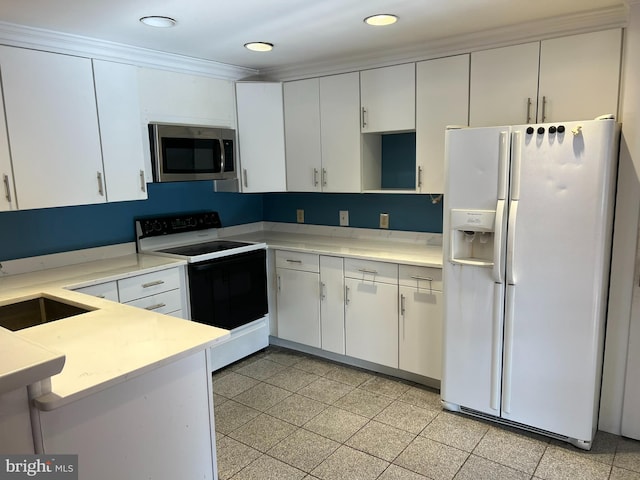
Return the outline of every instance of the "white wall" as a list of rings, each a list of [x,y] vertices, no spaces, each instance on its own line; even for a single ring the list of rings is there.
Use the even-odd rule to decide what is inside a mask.
[[[623,58],[623,72],[621,90],[621,109],[622,133],[616,211],[614,231],[610,295],[601,402],[599,429],[620,435],[630,323],[640,322],[640,312],[631,310],[633,290],[635,285],[634,274],[640,207],[640,5],[640,0],[631,0],[629,4],[629,23],[625,33],[625,42]]]

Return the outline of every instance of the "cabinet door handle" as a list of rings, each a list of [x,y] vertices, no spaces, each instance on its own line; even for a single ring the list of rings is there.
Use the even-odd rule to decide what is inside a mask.
[[[345,303],[347,306],[350,302],[349,297],[349,287],[347,286],[345,286]]]
[[[164,307],[167,305],[164,303],[160,303],[153,305],[144,308],[147,310],[156,310]]]
[[[291,263],[302,264],[302,260],[292,259],[286,259],[286,262]]]
[[[405,316],[405,298],[406,298],[404,294],[401,294],[400,299],[400,305],[401,311],[400,313],[402,317],[402,335],[403,341],[405,338],[405,325],[406,321]]]
[[[243,175],[244,187],[247,188],[248,188],[248,176],[247,169],[243,169]]]
[[[100,196],[104,196],[104,190],[102,178],[102,172],[98,171],[97,173],[98,191],[98,192]]]
[[[10,204],[12,200],[11,197],[11,192],[9,182],[9,178],[7,174],[3,174],[3,179],[5,190],[5,195],[6,199]]]
[[[422,186],[422,166],[418,166],[418,188],[421,188]]]
[[[326,284],[323,282],[321,282],[320,285],[320,299],[323,300],[326,298]]]
[[[323,186],[327,186],[327,172],[326,168],[323,168],[322,171],[322,184]]]
[[[546,119],[546,106],[547,102],[546,100],[546,96],[543,96],[542,103],[542,110],[541,123],[544,123]]]
[[[142,192],[146,192],[146,186],[145,175],[143,170],[140,170],[139,174],[140,180],[140,187]]]
[[[147,288],[163,284],[166,283],[162,280],[158,280],[156,281],[150,282],[143,284],[142,283],[142,288]]]
[[[364,130],[367,126],[366,115],[367,117],[367,111],[365,107],[361,107],[361,119],[362,127]]]
[[[318,186],[318,173],[319,173],[317,168],[314,168],[313,171],[313,184],[314,186]]]
[[[526,122],[524,123],[530,123],[531,121],[531,110],[532,102],[531,97],[528,97],[527,99]]]
[[[279,275],[278,274],[276,278],[277,282],[277,291],[280,292],[281,290],[281,276]]]

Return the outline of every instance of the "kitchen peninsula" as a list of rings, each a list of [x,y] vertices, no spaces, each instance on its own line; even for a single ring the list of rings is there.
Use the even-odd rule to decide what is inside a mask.
[[[87,312],[13,332],[1,328],[0,343],[0,422],[3,432],[20,430],[22,445],[32,448],[18,453],[78,454],[80,478],[102,479],[121,478],[197,478],[214,479],[216,464],[209,348],[227,337],[228,331],[69,290],[65,287],[81,285],[85,286],[111,279],[125,279],[183,265],[175,260],[132,254],[118,257],[0,278],[0,308],[39,297],[79,307]],[[11,344],[21,356],[9,358]],[[23,433],[31,429],[32,439]]]

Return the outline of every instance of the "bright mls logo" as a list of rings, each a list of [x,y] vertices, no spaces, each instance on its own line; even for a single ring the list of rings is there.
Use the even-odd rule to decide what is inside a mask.
[[[45,478],[49,480],[78,480],[78,455],[0,455],[0,480],[40,479]]]

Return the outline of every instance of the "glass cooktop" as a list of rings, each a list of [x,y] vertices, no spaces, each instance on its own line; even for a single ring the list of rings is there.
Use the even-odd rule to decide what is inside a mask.
[[[180,255],[187,257],[193,257],[206,254],[250,245],[250,243],[222,240],[217,240],[209,242],[182,246],[159,250],[159,252]]]

